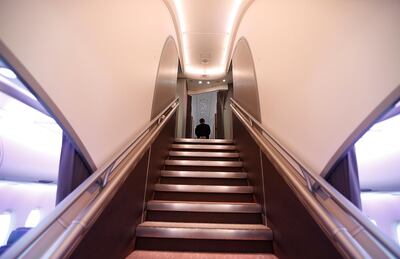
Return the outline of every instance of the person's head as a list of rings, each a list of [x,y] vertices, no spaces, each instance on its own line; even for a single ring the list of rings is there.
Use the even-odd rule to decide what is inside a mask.
[[[205,122],[204,118],[202,118],[198,121],[202,124],[206,123]]]

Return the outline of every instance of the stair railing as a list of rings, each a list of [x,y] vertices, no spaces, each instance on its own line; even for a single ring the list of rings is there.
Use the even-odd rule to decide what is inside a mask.
[[[238,102],[231,98],[231,107],[233,112],[245,127],[267,157],[271,160],[278,171],[291,187],[306,206],[312,216],[319,224],[332,242],[345,257],[352,258],[400,258],[400,247],[392,240],[388,238],[373,224],[362,213],[362,212],[351,203],[340,193],[336,190],[323,178],[310,170],[297,159],[266,130],[263,125],[241,106]]]
[[[59,204],[44,220],[26,234],[8,250],[3,254],[2,258],[67,258],[73,251],[83,237],[85,233],[89,230],[101,213],[132,171],[174,113],[179,105],[179,98],[175,98],[168,106],[146,125],[138,135],[106,164],[91,175]]]

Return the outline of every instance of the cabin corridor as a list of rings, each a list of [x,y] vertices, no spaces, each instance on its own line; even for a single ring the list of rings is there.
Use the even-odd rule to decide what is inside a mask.
[[[160,179],[156,185],[152,200],[148,201],[146,205],[145,220],[137,226],[136,233],[137,237],[135,251],[127,258],[174,258],[179,257],[188,258],[277,258],[273,255],[272,240],[272,232],[263,221],[262,208],[255,200],[253,193],[254,191],[247,178],[247,173],[243,171],[243,163],[240,159],[240,154],[231,140],[220,140],[176,139],[169,152],[169,156],[165,163]]]

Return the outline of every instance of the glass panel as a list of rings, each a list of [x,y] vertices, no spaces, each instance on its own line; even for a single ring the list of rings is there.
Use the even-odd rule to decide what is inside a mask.
[[[25,223],[25,227],[36,227],[38,223],[39,223],[41,218],[41,214],[40,209],[33,209],[29,214],[27,218]]]
[[[11,213],[9,212],[4,212],[0,213],[0,246],[5,245],[7,242],[8,237],[10,232],[11,224]]]
[[[389,237],[397,242],[398,237],[393,228],[400,220],[400,179],[399,175],[400,169],[400,118],[399,109],[400,101],[395,106],[376,123],[359,139],[355,145],[356,156],[361,190],[362,209],[364,214],[373,221],[376,226]]]

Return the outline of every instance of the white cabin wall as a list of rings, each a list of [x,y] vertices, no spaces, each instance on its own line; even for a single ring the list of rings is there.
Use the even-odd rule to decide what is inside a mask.
[[[29,183],[4,181],[0,181],[0,213],[7,212],[11,214],[11,223],[8,229],[1,229],[2,233],[6,232],[7,238],[11,232],[17,228],[25,226],[27,218],[32,210],[37,209],[40,211],[40,221],[44,218],[54,209],[55,205],[56,193],[57,185],[53,184]]]
[[[393,0],[377,1],[338,0],[316,1],[307,0],[289,1],[274,0],[268,1],[256,0],[248,9],[242,20],[236,37],[236,41],[243,37],[248,40],[254,60],[259,91],[262,121],[266,128],[303,162],[316,172],[321,173],[339,148],[349,136],[386,97],[400,85],[400,1]]]
[[[167,37],[171,35],[176,39],[174,25],[167,8],[162,1],[153,0],[117,1],[106,0],[96,1],[68,1],[35,0],[31,1],[0,1],[0,39],[31,74],[60,110],[79,137],[96,165],[100,166],[123,146],[149,121],[156,76],[161,53]]]
[[[177,82],[177,86],[176,97],[179,97],[180,102],[180,106],[178,107],[176,123],[176,137],[179,138],[185,138],[186,128],[187,108],[187,98],[188,100],[187,93],[187,84],[186,79],[178,79]]]

